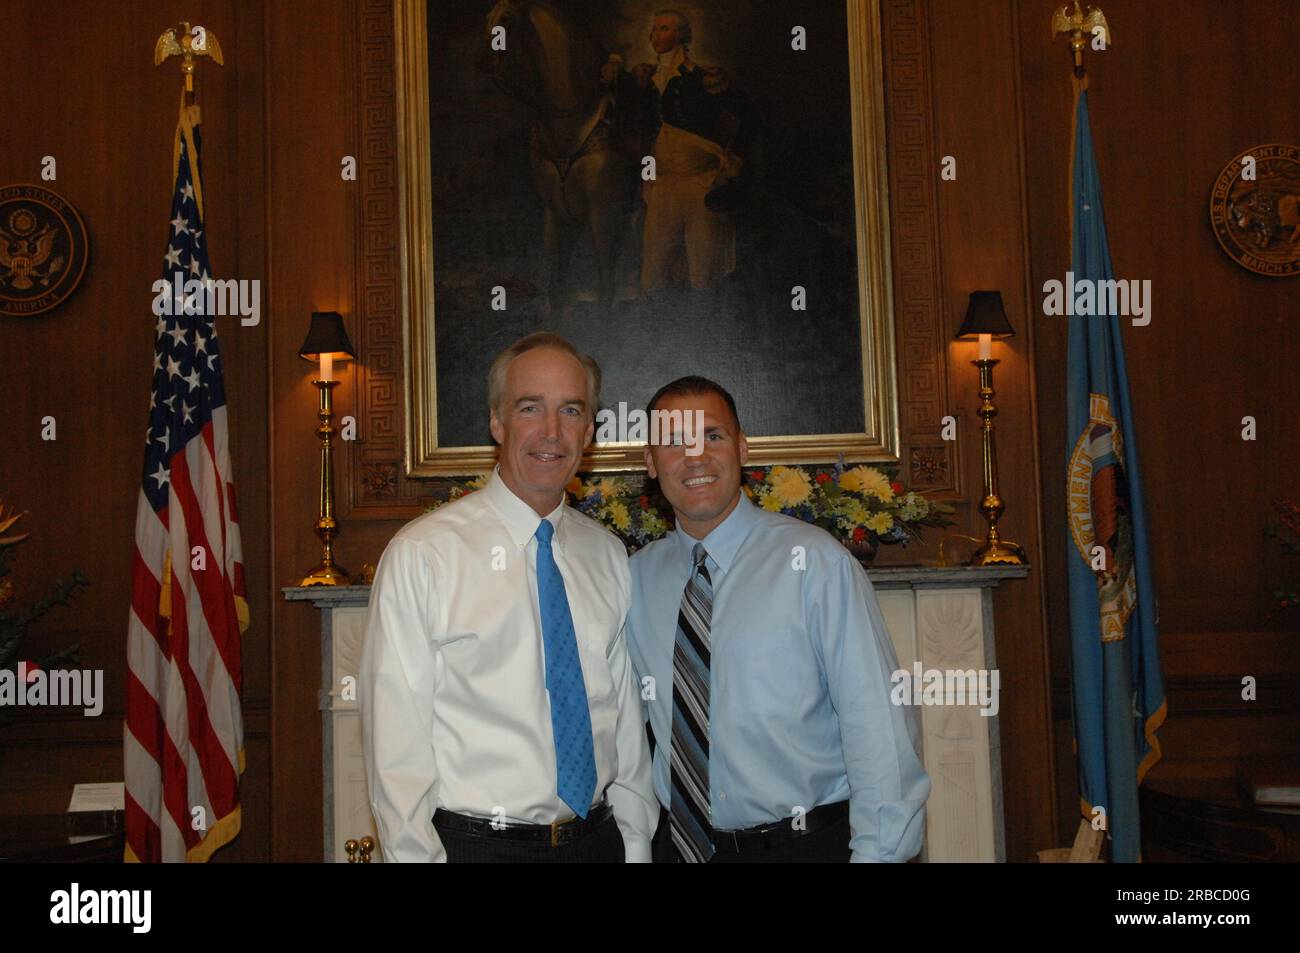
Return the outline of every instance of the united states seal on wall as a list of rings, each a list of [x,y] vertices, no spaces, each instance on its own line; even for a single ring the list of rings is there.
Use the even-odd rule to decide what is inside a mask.
[[[1288,276],[1300,274],[1300,145],[1266,144],[1246,150],[1227,163],[1215,181],[1210,200],[1210,218],[1215,235],[1225,252],[1241,266],[1255,273],[1268,276]]]
[[[84,223],[75,208],[62,196],[42,186],[20,184],[0,187],[0,314],[19,316],[35,315],[55,308],[70,296],[81,281],[87,264],[89,243]]]

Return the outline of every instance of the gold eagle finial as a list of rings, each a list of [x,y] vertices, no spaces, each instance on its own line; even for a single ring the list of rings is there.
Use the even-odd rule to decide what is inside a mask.
[[[179,29],[168,29],[156,41],[154,53],[154,64],[161,65],[169,56],[182,55],[182,72],[185,77],[186,91],[193,93],[194,56],[208,56],[218,65],[224,65],[222,50],[215,35],[202,26],[191,27],[189,21],[182,21]]]
[[[1068,33],[1074,57],[1076,75],[1082,77],[1084,73],[1082,62],[1082,54],[1088,43],[1087,36],[1100,35],[1105,46],[1111,45],[1111,33],[1105,16],[1100,8],[1090,6],[1086,15],[1081,8],[1078,0],[1073,1],[1073,13],[1069,12],[1068,5],[1063,5],[1055,10],[1052,19],[1052,34]]]

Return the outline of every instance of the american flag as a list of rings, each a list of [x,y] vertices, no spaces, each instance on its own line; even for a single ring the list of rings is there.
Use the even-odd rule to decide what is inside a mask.
[[[241,634],[249,622],[239,528],[230,468],[225,398],[213,315],[183,313],[180,300],[171,300],[171,312],[157,317],[149,422],[135,532],[132,603],[127,644],[128,674],[124,748],[127,862],[205,861],[240,830],[239,779],[244,767],[241,691]],[[182,104],[174,148],[175,187],[163,275],[167,282],[209,278],[203,211],[198,107]]]

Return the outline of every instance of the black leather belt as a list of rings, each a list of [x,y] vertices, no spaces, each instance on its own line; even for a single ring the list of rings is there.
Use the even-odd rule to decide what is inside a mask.
[[[818,807],[804,814],[797,829],[795,825],[796,818],[788,818],[781,821],[740,830],[712,830],[712,840],[716,850],[720,852],[736,853],[769,849],[788,843],[806,835],[841,822],[847,818],[849,813],[849,801],[844,801]]]
[[[506,823],[494,818],[486,818],[460,814],[441,809],[436,810],[433,821],[436,828],[504,840],[521,841],[547,844],[551,847],[560,847],[577,841],[588,835],[613,815],[607,799],[591,808],[586,819],[575,816],[547,824],[524,824]]]

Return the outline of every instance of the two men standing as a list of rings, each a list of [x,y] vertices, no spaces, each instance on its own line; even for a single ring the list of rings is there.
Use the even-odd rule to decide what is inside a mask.
[[[556,335],[536,334],[503,351],[489,373],[490,430],[501,447],[500,464],[483,489],[403,527],[383,554],[375,580],[360,677],[363,732],[371,800],[385,859],[524,862],[635,861],[654,859],[698,861],[907,861],[920,850],[929,781],[917,758],[915,713],[889,702],[889,675],[898,665],[866,574],[842,546],[820,529],[755,507],[739,491],[747,447],[731,397],[703,378],[684,378],[661,389],[648,408],[688,419],[703,411],[703,436],[677,433],[646,451],[647,467],[674,508],[677,529],[628,561],[619,540],[565,504],[563,491],[594,431],[600,369]],[[656,745],[652,787],[643,698]]]

